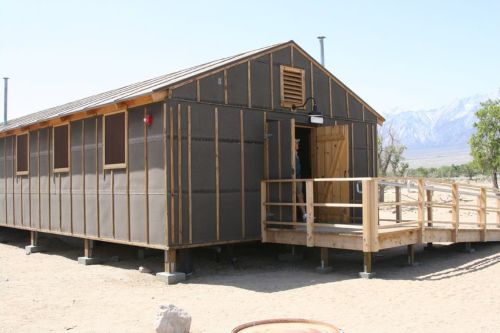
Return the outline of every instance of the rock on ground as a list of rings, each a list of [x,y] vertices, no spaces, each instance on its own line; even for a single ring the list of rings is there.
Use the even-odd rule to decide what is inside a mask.
[[[172,304],[167,305],[160,305],[160,309],[157,316],[154,326],[157,333],[189,333],[191,322],[191,317],[188,313]]]

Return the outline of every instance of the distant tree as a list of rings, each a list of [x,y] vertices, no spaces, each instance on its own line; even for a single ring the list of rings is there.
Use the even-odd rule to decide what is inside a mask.
[[[497,174],[500,167],[500,99],[495,100],[491,100],[481,103],[481,108],[476,112],[477,122],[473,124],[476,130],[469,140],[472,155],[475,163],[477,163],[485,173],[491,173],[493,186],[498,189],[498,183]]]
[[[389,167],[390,165],[394,174],[402,176],[408,168],[408,164],[404,162],[403,152],[404,154],[406,147],[399,140],[396,130],[390,127],[386,131],[381,129],[377,140],[378,174],[381,176],[387,176]]]
[[[389,167],[390,165],[394,175],[403,177],[409,166],[404,160],[403,154],[406,148],[399,140],[396,130],[390,127],[386,130],[380,129],[377,141],[377,150],[378,172],[378,176],[387,176]],[[382,203],[384,200],[384,186],[379,186],[379,199]]]
[[[476,164],[477,163],[471,162],[459,166],[461,167],[461,174],[462,174],[468,177],[469,180],[473,180],[471,179],[480,172]]]

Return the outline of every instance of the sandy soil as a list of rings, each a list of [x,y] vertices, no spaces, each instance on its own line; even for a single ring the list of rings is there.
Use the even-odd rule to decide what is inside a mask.
[[[351,332],[500,332],[500,243],[476,244],[474,254],[459,251],[464,245],[438,246],[432,251],[417,250],[417,258],[421,265],[414,267],[403,266],[406,259],[404,247],[382,252],[376,257],[374,266],[378,278],[371,280],[358,279],[357,274],[362,266],[361,253],[335,250],[330,253],[334,271],[328,274],[315,273],[314,268],[319,261],[317,249],[305,251],[305,260],[295,263],[278,262],[276,255],[286,247],[263,245],[239,246],[235,250],[239,265],[234,269],[223,251],[221,262],[215,262],[215,252],[207,249],[195,251],[193,255],[196,271],[187,282],[173,286],[167,286],[156,280],[152,274],[140,274],[137,269],[141,264],[157,271],[161,270],[161,252],[151,251],[146,259],[137,259],[136,248],[97,243],[96,254],[105,259],[118,255],[122,261],[87,267],[77,264],[76,259],[82,253],[82,249],[54,237],[41,237],[40,242],[48,247],[48,251],[27,256],[23,250],[28,241],[26,232],[0,228],[0,237],[10,242],[0,245],[0,332],[152,332],[155,315],[159,304],[173,303],[189,312],[193,317],[192,332],[228,332],[240,324],[255,320],[295,317],[325,321]]]

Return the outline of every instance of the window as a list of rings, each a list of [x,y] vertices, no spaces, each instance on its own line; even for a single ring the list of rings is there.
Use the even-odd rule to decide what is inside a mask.
[[[104,141],[103,145],[104,169],[126,168],[127,158],[127,115],[125,111],[120,111],[120,112],[104,115],[103,134]]]
[[[293,104],[298,107],[304,103],[305,97],[305,71],[302,69],[284,66],[280,66],[281,88],[281,106],[287,108],[291,108]]]
[[[65,124],[56,126],[53,127],[53,164],[54,172],[69,172],[69,161],[70,157],[69,153],[70,149],[69,134],[70,133],[69,124]]]
[[[17,136],[16,139],[16,175],[28,175],[29,169],[29,145],[28,147],[29,139],[29,133],[25,133]]]

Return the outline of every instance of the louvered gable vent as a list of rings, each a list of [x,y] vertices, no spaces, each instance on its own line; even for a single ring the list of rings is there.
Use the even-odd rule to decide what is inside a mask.
[[[284,66],[280,66],[281,86],[281,106],[287,108],[291,108],[292,105],[299,106],[304,103],[305,87],[305,71],[302,69]]]

